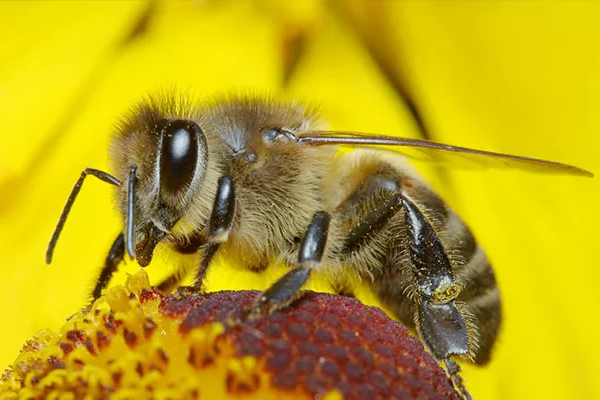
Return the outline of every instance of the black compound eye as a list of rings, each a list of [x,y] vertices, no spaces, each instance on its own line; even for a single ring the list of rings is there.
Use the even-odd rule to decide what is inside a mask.
[[[198,161],[198,137],[203,134],[200,128],[195,122],[181,120],[175,120],[166,124],[162,131],[162,144],[160,162],[160,178],[161,190],[167,191],[171,194],[177,194],[182,190],[186,189],[192,182]]]

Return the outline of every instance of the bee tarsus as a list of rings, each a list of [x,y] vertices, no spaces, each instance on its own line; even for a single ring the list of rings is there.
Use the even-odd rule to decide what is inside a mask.
[[[464,382],[460,374],[461,370],[460,365],[451,359],[450,358],[446,358],[441,361],[444,365],[448,377],[456,390],[463,400],[474,400],[470,394],[465,387]]]

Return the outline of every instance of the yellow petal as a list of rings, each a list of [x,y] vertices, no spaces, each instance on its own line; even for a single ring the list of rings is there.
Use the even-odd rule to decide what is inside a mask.
[[[89,79],[97,75],[96,65],[101,65],[110,54],[114,45],[124,36],[145,4],[138,2],[98,2],[94,3],[42,2],[24,4],[16,2],[1,2],[0,7],[0,34],[3,39],[0,44],[1,63],[0,68],[0,117],[3,122],[2,137],[9,138],[11,146],[3,146],[0,150],[0,183],[6,179],[18,177],[30,169],[34,169],[40,158],[44,158],[49,147],[61,138],[62,131],[70,121],[62,119],[78,105],[69,102],[76,100],[83,101],[85,97],[80,94],[80,88],[87,89],[90,84]]]

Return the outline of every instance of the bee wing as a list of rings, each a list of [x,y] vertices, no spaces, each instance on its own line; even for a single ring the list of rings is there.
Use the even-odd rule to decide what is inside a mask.
[[[399,152],[411,158],[421,161],[446,162],[456,165],[489,168],[509,168],[541,173],[562,174],[591,177],[595,176],[592,172],[573,166],[558,162],[527,157],[493,152],[443,144],[426,140],[405,138],[389,136],[376,136],[353,132],[307,131],[297,135],[299,143],[315,146],[332,145],[354,147],[372,147]]]

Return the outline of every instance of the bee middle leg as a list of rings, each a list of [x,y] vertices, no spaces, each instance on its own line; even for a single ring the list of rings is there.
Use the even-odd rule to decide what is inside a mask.
[[[261,295],[251,307],[243,311],[240,319],[245,320],[269,314],[288,305],[299,296],[301,287],[306,283],[312,270],[321,263],[327,241],[328,234],[331,217],[327,212],[317,212],[306,230],[300,246],[298,258],[298,267],[291,270],[284,275],[266,290]]]

